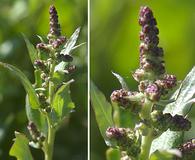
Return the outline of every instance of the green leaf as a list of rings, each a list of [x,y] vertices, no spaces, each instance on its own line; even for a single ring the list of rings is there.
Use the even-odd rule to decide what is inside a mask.
[[[47,124],[45,116],[41,114],[40,110],[36,109],[34,109],[30,106],[29,101],[28,95],[26,95],[26,103],[25,107],[26,109],[26,113],[28,120],[34,122],[37,127],[40,131],[46,135],[47,133]]]
[[[150,160],[173,160],[173,158],[177,157],[181,157],[181,152],[179,150],[175,149],[172,149],[168,150],[159,150],[161,151],[158,150],[153,153],[150,157]]]
[[[74,50],[79,47],[74,45],[76,44],[80,31],[80,27],[78,28],[77,28],[65,45],[63,50],[62,50],[60,54],[69,54]],[[58,71],[63,72],[65,67],[67,63],[68,62],[62,62],[58,64],[55,68],[55,72]]]
[[[14,143],[11,148],[9,153],[11,157],[12,156],[13,156],[17,158],[17,160],[33,160],[33,158],[30,151],[29,147],[28,143],[29,145],[29,141],[26,136],[18,132],[15,132],[15,136],[16,138],[14,139]]]
[[[70,81],[68,82],[63,84],[57,91],[54,96],[52,103],[52,105],[59,118],[63,118],[73,111],[73,110],[75,107],[74,103],[72,102],[70,94],[70,90],[69,85],[74,81]]]
[[[105,97],[98,89],[93,83],[92,81],[90,85],[91,93],[91,101],[93,109],[95,113],[96,120],[100,130],[101,134],[103,137],[105,141],[105,142],[108,146],[112,146],[113,145],[111,141],[107,138],[105,133],[106,133],[107,128],[110,127],[114,126],[114,123],[112,117],[112,107],[110,103],[108,102],[107,101]]]
[[[106,160],[120,160],[120,151],[117,149],[109,148],[108,150],[107,148],[106,155]]]
[[[188,74],[184,80],[181,84],[180,88],[176,91],[178,93],[177,98],[175,102],[168,105],[167,106],[164,112],[168,112],[174,115],[176,114],[185,115],[187,114],[190,109],[191,105],[192,105],[193,101],[191,101],[194,97],[193,97],[195,94],[195,67],[193,67],[191,71]],[[192,102],[190,103],[189,103],[190,101]]]
[[[119,127],[130,128],[134,128],[135,124],[139,121],[139,119],[138,115],[137,115],[133,113],[128,110],[124,109],[116,104],[117,103],[112,103],[113,109],[114,109],[113,114],[113,116],[114,124]]]
[[[28,39],[24,34],[22,34],[26,44],[28,51],[32,64],[34,64],[34,61],[39,58],[38,57],[37,51],[34,46],[32,43],[31,45],[31,43]]]
[[[189,111],[191,107],[195,100],[194,98],[195,92],[195,67],[193,67],[193,68],[186,77],[179,88],[171,98],[172,99],[176,99],[176,101],[167,105],[165,108],[164,113],[170,113],[173,115],[177,114],[185,116]],[[158,138],[153,141],[151,149],[151,153],[155,151],[155,150],[162,149],[166,150],[169,149],[176,147],[180,144],[182,143],[184,133],[182,132],[176,132],[168,130],[165,132]]]
[[[112,72],[113,75],[117,78],[121,85],[123,89],[129,90],[128,86],[125,81],[123,77],[116,73]]]
[[[22,72],[17,68],[9,64],[4,63],[0,62],[0,66],[7,69],[13,73],[19,78],[25,89],[29,97],[29,102],[32,108],[37,109],[38,109],[40,105],[39,102],[38,98],[32,85],[28,79],[24,74],[23,72]]]
[[[60,54],[71,54],[69,53],[73,50],[78,38],[80,32],[80,28],[81,27],[77,28],[70,38],[70,40],[69,38],[67,42],[64,47],[64,48],[61,52]]]

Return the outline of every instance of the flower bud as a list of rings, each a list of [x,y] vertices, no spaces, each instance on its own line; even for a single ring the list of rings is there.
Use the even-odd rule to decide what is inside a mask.
[[[50,30],[48,35],[48,39],[52,39],[60,36],[61,34],[61,28],[59,23],[58,22],[58,17],[56,8],[52,5],[51,5],[49,10],[50,18],[50,24],[49,22],[50,26]]]
[[[39,42],[36,46],[37,49],[46,53],[49,53],[51,50],[51,48],[46,44],[42,42],[40,44]]]
[[[110,139],[119,139],[125,136],[126,133],[124,128],[119,128],[109,127],[106,131],[106,136]]]
[[[192,159],[192,155],[195,151],[195,139],[193,139],[195,138],[191,139],[186,142],[179,147],[180,152],[181,150],[182,156],[182,160],[188,160]],[[179,158],[177,159],[179,160]]]
[[[159,84],[157,85],[164,89],[170,89],[176,86],[177,82],[176,76],[172,75],[169,75],[168,74],[164,75],[164,76],[161,80],[157,80],[155,83]]]
[[[126,107],[131,104],[130,103],[130,102],[127,98],[131,93],[129,91],[122,89],[118,90],[116,90],[112,92],[111,97],[111,101],[118,103],[120,106]]]
[[[38,69],[43,70],[41,71],[47,72],[47,67],[44,61],[40,60],[35,60],[34,63],[35,68]]]
[[[52,41],[52,45],[54,49],[58,48],[63,45],[66,41],[66,38],[62,36],[58,38],[57,39]]]
[[[158,101],[160,99],[161,93],[159,87],[155,84],[150,84],[150,86],[149,84],[145,90],[145,93],[148,98],[152,101]]]
[[[76,66],[74,65],[66,65],[65,70],[66,70],[68,74],[70,74],[76,71]]]
[[[129,156],[136,157],[138,156],[141,150],[140,149],[140,141],[139,141],[137,136],[136,136],[135,132],[129,129],[123,128],[109,127],[106,132],[106,136],[110,139],[115,140],[121,151],[126,151]]]
[[[130,111],[134,113],[138,113],[141,110],[142,106],[142,99],[141,94],[140,96],[138,92],[132,92],[122,89],[118,90],[115,90],[111,95],[111,100],[112,102],[116,102],[119,106],[126,109],[130,109]]]

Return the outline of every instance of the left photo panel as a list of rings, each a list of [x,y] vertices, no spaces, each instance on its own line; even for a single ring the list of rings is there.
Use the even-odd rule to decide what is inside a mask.
[[[36,160],[62,160],[66,159],[77,160],[87,160],[87,127],[88,119],[87,115],[88,109],[88,99],[87,95],[88,89],[88,69],[87,36],[88,30],[88,10],[87,8],[88,4],[87,0],[46,1],[30,0],[28,1],[24,0],[6,1],[0,0],[0,4],[1,8],[0,13],[0,159],[5,160]]]

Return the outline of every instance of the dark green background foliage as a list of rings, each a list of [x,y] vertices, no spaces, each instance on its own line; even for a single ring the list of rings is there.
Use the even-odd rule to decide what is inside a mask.
[[[22,69],[32,82],[34,82],[33,71],[29,56],[21,33],[24,33],[30,40],[33,44],[37,44],[39,40],[36,35],[46,36],[49,30],[49,16],[48,12],[49,6],[53,1],[43,0],[0,0],[0,60],[17,66]],[[87,156],[87,63],[86,44],[74,52],[74,59],[73,63],[77,65],[77,70],[72,77],[76,80],[71,86],[72,98],[76,105],[76,111],[72,113],[70,119],[66,121],[62,129],[57,133],[54,154],[54,159],[63,160],[66,158],[73,160],[85,160]],[[24,108],[25,108],[25,92],[19,81],[11,74],[1,69],[0,72],[0,159],[7,160],[12,158],[7,155],[13,142],[14,134],[15,130],[28,133],[26,129],[27,121]],[[54,3],[58,11],[59,19],[62,29],[62,33],[69,37],[77,27],[81,26],[81,32],[78,43],[85,42],[87,41],[87,0],[61,0],[59,1],[54,1]],[[36,155],[35,159],[39,160],[43,159],[43,155],[40,151],[32,150]]]
[[[168,73],[176,75],[178,79],[182,80],[195,63],[195,11],[194,0],[185,1],[181,0],[163,0],[159,1],[153,0],[148,1],[140,0],[141,1],[133,0],[125,0],[121,1],[115,0],[92,0],[91,3],[91,53],[90,61],[91,67],[91,78],[99,88],[106,96],[108,100],[111,93],[114,89],[119,89],[120,85],[116,78],[110,73],[113,71],[122,75],[128,83],[131,90],[137,90],[137,83],[132,79],[131,72],[138,68],[139,62],[138,63],[139,55],[139,32],[141,28],[138,24],[138,19],[139,9],[141,5],[148,5],[153,11],[158,23],[160,42],[159,46],[163,47],[165,56],[166,67]],[[105,159],[105,154],[106,146],[101,136],[96,124],[93,111],[91,109],[91,159],[96,160]],[[192,138],[195,131],[195,124],[193,126],[189,133],[185,135],[186,139]],[[194,108],[190,114],[190,118],[194,124],[195,123],[195,111]]]

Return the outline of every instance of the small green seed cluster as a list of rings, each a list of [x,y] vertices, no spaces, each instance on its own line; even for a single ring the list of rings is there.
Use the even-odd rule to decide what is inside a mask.
[[[27,128],[32,138],[33,142],[37,144],[39,147],[40,148],[41,148],[45,139],[45,136],[39,131],[34,123],[30,121],[28,124]]]
[[[167,130],[168,129],[170,129],[172,131],[188,131],[191,127],[191,122],[182,116],[181,115],[177,115],[177,114],[173,116],[169,113],[164,113],[160,111],[154,110],[151,114],[151,123],[155,129],[156,130],[157,130],[161,132],[163,132]]]
[[[139,137],[136,136],[135,132],[129,129],[123,128],[109,127],[106,132],[106,136],[111,140],[112,140],[116,141],[117,145],[121,151],[126,151],[126,153],[128,156],[137,157],[141,150],[140,149],[140,142]]]

